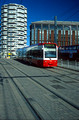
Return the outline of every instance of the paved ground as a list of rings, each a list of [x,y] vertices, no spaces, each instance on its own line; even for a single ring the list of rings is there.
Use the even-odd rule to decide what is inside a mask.
[[[72,71],[67,69],[56,67],[58,68],[39,68],[34,66],[30,66],[26,64],[23,64],[17,61],[4,59],[0,59],[0,120],[32,120],[34,119],[39,120],[37,119],[46,120],[79,120],[79,73],[76,71]]]

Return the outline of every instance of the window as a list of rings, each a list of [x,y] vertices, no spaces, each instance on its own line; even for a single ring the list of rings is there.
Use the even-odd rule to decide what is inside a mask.
[[[35,40],[37,40],[37,30],[35,30]]]
[[[42,40],[44,40],[44,30],[42,30]]]
[[[50,25],[50,30],[54,30],[54,25]]]
[[[39,40],[41,40],[41,31],[40,29],[39,36]]]
[[[31,30],[31,40],[34,40],[34,30]]]
[[[41,25],[40,24],[36,24],[35,27],[35,28],[40,29],[41,29]]]
[[[43,29],[48,30],[48,25],[47,24],[43,24]]]
[[[31,56],[38,58],[36,57],[40,58],[43,58],[43,51],[41,50],[31,50]]]
[[[56,58],[56,51],[45,51],[45,58]]]

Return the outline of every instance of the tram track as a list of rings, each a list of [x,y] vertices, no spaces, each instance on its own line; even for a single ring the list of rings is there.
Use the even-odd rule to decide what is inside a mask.
[[[9,77],[5,77],[5,79],[8,78],[12,79],[8,81],[8,79],[6,80],[10,83],[10,87],[13,89],[12,87],[16,87],[14,89],[16,88],[17,92],[18,91],[17,95],[19,93],[22,99],[25,103],[28,108],[31,112],[34,117],[34,118],[32,116],[32,119],[36,120],[34,119],[39,120],[43,120],[42,119],[38,113],[34,108],[30,102],[28,98],[30,98],[24,94],[22,90],[13,79],[9,73],[7,69],[6,71],[6,69],[3,64],[2,66],[4,69],[8,76]],[[24,113],[26,112],[25,110]],[[28,120],[27,116],[26,117]],[[8,62],[7,61],[7,63],[8,63]],[[10,65],[11,65],[11,64],[10,63]],[[3,78],[4,80],[4,77]],[[13,84],[14,84],[14,85],[13,86]],[[21,100],[21,99],[20,98],[20,100]],[[21,104],[20,103],[20,105],[21,105]],[[24,105],[24,107],[25,107],[25,106]],[[31,116],[31,115],[30,114],[30,116]]]
[[[61,99],[78,110],[79,110],[79,106],[72,101],[71,101],[65,97],[62,96],[62,94],[60,94],[54,90],[54,89],[52,90],[46,86],[44,85],[41,82],[36,80],[33,78],[34,76],[31,77],[30,75],[29,75],[24,72],[20,68],[18,68],[12,64],[8,62],[6,62],[9,63],[12,66],[19,71],[22,72],[25,76],[28,77],[30,80],[35,82],[35,85],[36,83],[41,86],[42,88],[50,92],[51,93],[58,97]],[[38,116],[39,119],[41,118]],[[49,70],[50,72],[51,70]],[[48,70],[48,69],[45,69]],[[56,72],[57,73],[57,72]],[[61,74],[62,75],[62,74]],[[57,78],[58,79],[58,78]],[[60,80],[60,79],[59,79]],[[17,86],[18,87],[18,86]],[[19,88],[18,88],[19,89]],[[20,91],[21,92],[21,91]],[[22,93],[21,93],[22,94]]]
[[[67,69],[59,67],[56,67],[52,69],[48,68],[46,70],[59,74],[59,75],[68,77],[74,80],[74,78],[73,76],[70,76],[70,74],[73,75],[77,75],[79,74],[75,73],[76,71],[74,69],[74,71],[70,69],[66,68]],[[76,79],[75,77],[75,81],[78,81],[79,83],[79,79]],[[67,73],[68,74],[63,74],[65,73]],[[61,72],[62,73],[59,72],[60,70]],[[56,71],[55,72],[55,70],[56,70]],[[77,72],[78,72],[78,71],[77,70]],[[63,73],[63,72],[64,72],[64,73]]]

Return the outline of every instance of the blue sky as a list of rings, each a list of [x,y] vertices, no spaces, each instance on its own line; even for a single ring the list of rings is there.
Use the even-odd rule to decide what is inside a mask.
[[[43,20],[54,20],[54,16],[57,16],[57,20],[60,21],[79,21],[79,0],[0,0],[0,9],[3,4],[14,3],[20,4],[24,5],[27,9],[27,45],[29,45],[30,37],[29,38],[30,32],[30,31],[29,27],[31,23],[31,22]]]

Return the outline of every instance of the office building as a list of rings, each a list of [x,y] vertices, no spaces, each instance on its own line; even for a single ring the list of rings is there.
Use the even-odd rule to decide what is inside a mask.
[[[1,56],[1,22],[0,24],[0,58]]]
[[[58,44],[56,45],[61,46],[74,45],[79,44],[79,22],[65,21],[57,21],[57,25],[55,27],[55,22],[53,21],[39,21],[35,22],[32,22],[30,26],[30,45],[37,44],[37,43],[50,42],[55,42]],[[56,42],[55,40],[55,30],[56,32]]]
[[[27,32],[27,8],[26,8],[22,5],[11,3],[10,4],[6,4],[1,7],[1,55],[4,57],[12,56],[10,57],[16,56],[16,50],[17,48],[21,48],[25,46],[26,46]]]

